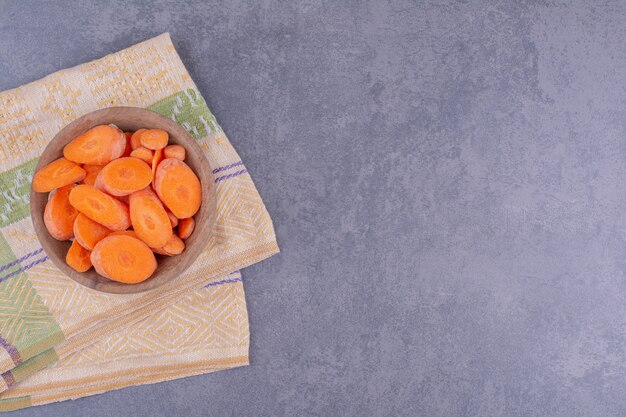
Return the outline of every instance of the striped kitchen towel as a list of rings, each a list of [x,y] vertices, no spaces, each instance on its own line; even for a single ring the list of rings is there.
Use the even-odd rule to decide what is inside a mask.
[[[8,410],[84,396],[132,385],[156,382],[248,364],[248,322],[240,269],[279,252],[272,222],[246,168],[215,119],[178,56],[168,34],[164,34],[92,62],[58,72],[38,81],[0,94],[0,374],[0,410]],[[38,242],[29,214],[28,197],[34,167],[45,146],[62,127],[85,113],[110,106],[136,106],[154,110],[180,123],[199,143],[214,169],[217,195],[217,221],[205,250],[175,285],[167,284],[147,293],[118,295],[99,292],[82,286],[61,273],[48,258]]]

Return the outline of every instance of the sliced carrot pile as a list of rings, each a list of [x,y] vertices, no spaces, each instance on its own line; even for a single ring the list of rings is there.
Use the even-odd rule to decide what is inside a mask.
[[[128,195],[136,191],[143,189],[151,183],[153,177],[151,168],[145,163],[137,158],[129,157],[122,157],[107,164],[102,170],[98,176],[97,182],[99,186],[97,188],[101,189],[111,195],[116,196],[121,196]]]
[[[191,236],[194,230],[195,226],[195,221],[193,217],[189,217],[191,218],[180,219],[178,226],[178,234],[181,239],[186,239]]]
[[[74,222],[73,231],[75,240],[83,247],[89,250],[92,250],[98,242],[111,233],[111,230],[87,217],[86,215],[79,213]]]
[[[185,148],[179,145],[169,145],[164,148],[164,154],[165,158],[172,158],[176,159],[183,160],[185,159],[186,153]]]
[[[163,250],[167,255],[172,256],[177,255],[183,252],[185,248],[185,245],[182,239],[175,234],[173,234],[166,244],[159,249]]]
[[[115,198],[97,189],[96,187],[87,185],[79,185],[71,190],[69,198],[70,202],[77,210],[96,222],[114,231],[127,229],[130,225],[130,218],[128,206]]]
[[[145,189],[134,193],[129,196],[129,201],[131,221],[134,230],[138,237],[150,247],[160,247],[165,245],[173,234],[170,220],[162,204],[158,198],[150,188],[146,187]]]
[[[123,132],[115,124],[97,126],[76,137],[63,148],[63,157],[43,167],[34,175],[32,186],[35,192],[51,192],[43,214],[45,227],[52,237],[59,240],[73,240],[66,256],[66,263],[77,272],[86,272],[93,266],[98,274],[114,281],[130,284],[141,282],[151,277],[158,266],[155,255],[176,256],[185,251],[185,240],[191,236],[195,228],[194,216],[201,206],[202,192],[200,180],[185,162],[186,149],[178,144],[168,145],[169,133],[159,129],[139,129],[134,132]]]
[[[86,175],[82,182],[84,184],[90,185],[94,185],[97,177],[99,173],[103,168],[105,166],[99,165],[93,165],[85,164],[82,168],[86,171]]]
[[[77,163],[95,165],[104,165],[113,160],[122,156],[126,148],[126,138],[123,132],[116,128],[106,125],[100,125],[91,129],[74,139],[63,148],[64,158]]]
[[[69,196],[75,185],[67,185],[56,190],[47,203],[44,212],[44,223],[51,236],[58,240],[68,240],[74,236],[73,229],[73,224],[79,212],[70,204]]]
[[[66,255],[66,263],[72,268],[78,272],[85,272],[91,268],[92,264],[90,257],[91,251],[81,246],[78,241],[74,240],[68,251]]]
[[[145,243],[138,239],[127,235],[111,235],[98,242],[91,254],[91,261],[98,274],[118,282],[132,284],[141,282],[149,278],[155,272],[157,265],[156,258],[151,250]]]
[[[131,147],[133,151],[141,146],[141,134],[147,129],[140,129],[133,133],[131,137]]]
[[[162,130],[158,129],[149,129],[142,132],[140,136],[141,145],[146,148],[154,150],[166,148],[169,137],[168,133]]]
[[[154,152],[151,150],[140,146],[132,151],[130,155],[132,157],[137,158],[151,165],[153,160]]]
[[[84,179],[86,175],[86,171],[77,164],[62,157],[43,167],[34,175],[32,184],[34,192],[49,192],[60,187],[80,181]]]
[[[161,200],[172,213],[179,219],[191,217],[198,211],[201,203],[201,185],[199,179],[187,164],[177,159],[167,158],[162,161],[159,165],[153,182],[154,188]]]

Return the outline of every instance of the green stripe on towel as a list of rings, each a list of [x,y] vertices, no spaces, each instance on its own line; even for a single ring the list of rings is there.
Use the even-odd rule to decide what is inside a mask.
[[[177,93],[159,101],[147,107],[147,109],[157,112],[177,122],[181,125],[196,139],[201,139],[209,134],[220,130],[219,126],[214,116],[209,109],[200,93],[193,89],[189,89]]]

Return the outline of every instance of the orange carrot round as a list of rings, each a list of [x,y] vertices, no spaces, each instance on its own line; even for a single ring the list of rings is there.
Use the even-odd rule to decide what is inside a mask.
[[[151,165],[153,159],[154,153],[153,151],[148,149],[141,146],[131,152],[130,156],[142,160],[147,163]]]
[[[74,240],[71,245],[66,255],[66,263],[72,268],[78,272],[85,272],[91,268],[92,264],[90,258],[91,252],[80,245],[78,241]]]
[[[74,236],[73,229],[73,224],[79,212],[70,204],[69,196],[75,185],[71,184],[57,189],[47,203],[44,212],[44,223],[48,231],[52,237],[58,240],[68,240]]]
[[[150,167],[145,163],[137,158],[129,157],[124,157],[112,161],[103,168],[99,174],[97,182],[98,184],[97,188],[101,189],[111,195],[116,196],[121,196],[128,195],[144,188],[152,182],[152,172]]]
[[[170,256],[177,255],[183,252],[185,248],[184,242],[174,233],[164,246],[160,248]]]
[[[104,165],[114,159],[118,158],[124,153],[126,146],[126,138],[123,132],[116,128],[106,125],[100,125],[91,129],[74,139],[64,147],[63,153],[65,158],[76,163],[96,165]]]
[[[102,169],[105,166],[99,165],[93,165],[85,164],[82,168],[86,171],[86,175],[82,182],[85,184],[90,185],[94,185],[97,177],[99,173]]]
[[[159,129],[149,129],[142,132],[140,136],[141,145],[149,149],[155,150],[162,149],[166,147],[168,142],[169,136],[167,132]]]
[[[156,248],[152,247],[150,248],[154,253],[167,256],[173,256],[168,253],[161,248]]]
[[[154,151],[154,154],[153,159],[151,164],[152,172],[152,178],[154,178],[155,173],[156,175],[156,170],[159,164],[163,159],[163,149],[158,149]]]
[[[172,158],[181,160],[185,160],[186,152],[185,148],[179,145],[169,145],[164,148],[164,154],[165,158]]]
[[[130,218],[128,206],[115,198],[97,189],[96,187],[88,185],[78,185],[71,190],[69,198],[71,204],[79,211],[96,222],[114,231],[119,230],[126,230],[130,225]]]
[[[133,151],[141,146],[141,134],[147,129],[140,129],[133,133],[131,137],[131,147]]]
[[[191,218],[180,219],[179,221],[178,228],[178,234],[181,239],[187,239],[193,233],[195,226],[195,221],[193,217],[189,217]]]
[[[125,137],[126,141],[126,146],[123,154],[121,155],[124,157],[128,157],[132,151],[131,140],[133,133],[134,132],[124,132]]]
[[[144,189],[134,193],[129,196],[129,201],[131,221],[134,230],[138,237],[150,247],[160,247],[166,244],[173,234],[170,220],[162,204],[152,190],[148,186]]]
[[[170,220],[171,226],[173,228],[177,226],[179,222],[178,218],[170,211],[166,209],[166,212]]]
[[[93,186],[99,190],[106,193],[106,191],[104,187],[104,182],[101,176],[100,177],[99,173],[95,180]]]
[[[129,204],[129,200],[128,195],[124,196],[116,196],[115,198],[127,205]]]
[[[111,230],[92,220],[80,212],[74,221],[73,230],[75,240],[83,247],[89,250],[92,250],[98,242],[111,233]]]
[[[194,172],[184,162],[177,159],[167,158],[162,161],[157,168],[156,174],[153,182],[154,188],[161,200],[170,211],[179,219],[191,217],[197,212],[200,206],[202,194],[200,181]]]
[[[114,236],[117,235],[121,235],[130,236],[138,239],[138,238],[136,234],[133,230],[126,230],[122,231],[116,231],[109,234]]]
[[[70,161],[63,157],[61,157],[40,169],[33,177],[32,185],[35,192],[48,192],[54,189],[83,180],[87,174],[85,170],[75,163]]]
[[[156,269],[157,265],[156,259],[153,253],[147,245],[139,239],[125,235],[110,235],[98,242],[91,254],[91,261],[98,274],[115,281],[130,284],[138,283],[147,279],[153,274]]]

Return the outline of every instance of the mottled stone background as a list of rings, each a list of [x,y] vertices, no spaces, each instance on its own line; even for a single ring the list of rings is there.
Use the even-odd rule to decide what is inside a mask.
[[[297,1],[184,1],[33,2],[0,0],[0,89],[10,88],[123,48],[168,30],[187,67],[253,176],[275,222],[282,254],[244,271],[252,332],[251,367],[160,384],[131,388],[89,398],[21,411],[14,415],[113,416],[122,411],[128,416],[622,416],[626,414],[626,5],[625,1]]]

